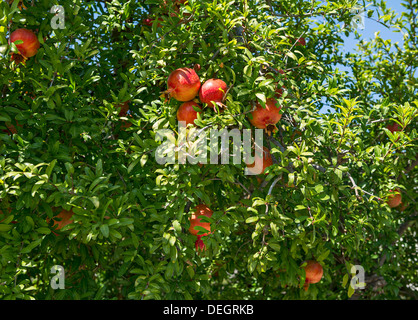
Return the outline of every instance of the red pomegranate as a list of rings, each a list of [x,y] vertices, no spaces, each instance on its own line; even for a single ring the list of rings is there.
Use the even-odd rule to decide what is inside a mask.
[[[189,101],[196,97],[199,91],[201,84],[199,77],[196,72],[192,69],[186,68],[181,68],[172,72],[169,76],[167,81],[168,89],[166,92],[167,93],[176,100],[184,102]]]
[[[301,38],[298,38],[296,45],[297,46],[306,46],[306,39],[303,37],[299,37]]]
[[[392,133],[396,132],[401,131],[401,129],[398,123],[394,122],[392,123],[387,125],[386,128]]]
[[[190,123],[194,124],[194,120],[196,120],[198,112],[193,109],[193,106],[200,108],[200,107],[196,102],[192,101],[187,101],[189,102],[184,102],[179,108],[177,111],[177,120],[186,122],[186,126]]]
[[[307,291],[310,283],[311,284],[318,283],[321,279],[323,275],[323,269],[322,267],[317,261],[313,260],[309,260],[308,259],[307,264],[304,268],[306,274],[304,287]]]
[[[251,111],[252,118],[249,120],[251,124],[257,128],[261,129],[265,129],[269,131],[276,131],[275,126],[281,118],[282,116],[280,112],[281,107],[276,107],[277,100],[273,98],[269,98],[266,102],[266,108],[263,108],[260,103],[257,103],[256,108],[252,113]]]
[[[123,116],[122,117],[126,116],[128,111],[129,111],[129,103],[128,101],[118,105],[117,108],[121,108],[120,113],[119,111],[119,116]]]
[[[60,230],[61,229],[69,224],[73,223],[72,217],[74,213],[72,211],[68,211],[63,209],[61,212],[52,219],[54,222],[53,227],[56,227],[56,230]],[[49,224],[50,219],[48,217],[47,219],[46,219]]]
[[[207,103],[209,107],[215,108],[214,103],[213,105],[212,101],[216,103],[222,103],[224,98],[224,96],[227,91],[227,87],[226,83],[222,80],[218,79],[209,79],[204,83],[200,89],[199,94],[200,101],[203,103]]]
[[[190,223],[189,232],[193,235],[198,235],[199,231],[194,229],[197,225],[198,226],[202,227],[208,231],[208,232],[201,235],[201,236],[205,236],[209,234],[211,231],[211,227],[209,222],[201,222],[200,219],[202,216],[211,217],[213,213],[213,211],[205,205],[204,204],[200,204],[195,207],[195,208],[190,218]]]
[[[143,20],[143,24],[148,26],[151,27],[152,27],[153,23],[155,19],[147,18]],[[159,22],[157,25],[157,27],[161,28],[160,27],[162,26]],[[165,21],[161,18],[158,18],[158,21]]]
[[[152,26],[154,20],[149,18],[145,18],[147,19],[143,19],[143,24],[147,25],[148,26]]]
[[[269,166],[273,165],[273,160],[270,152],[268,148],[263,146],[262,161],[260,161],[261,159],[257,154],[256,152],[255,155],[255,162],[249,165],[247,165],[249,171],[256,175],[256,174],[260,174],[265,172],[265,171]],[[260,164],[262,164],[262,168],[261,169]]]
[[[34,56],[37,52],[40,47],[40,43],[38,40],[37,36],[33,31],[23,28],[22,29],[18,29],[13,32],[10,37],[10,42],[13,43],[19,40],[20,40],[24,41],[22,42],[24,43],[16,44],[16,46],[19,51],[21,55],[27,58]]]
[[[387,202],[390,208],[394,208],[400,205],[402,201],[402,195],[399,189],[395,189],[397,190],[389,190],[390,194],[388,197]]]

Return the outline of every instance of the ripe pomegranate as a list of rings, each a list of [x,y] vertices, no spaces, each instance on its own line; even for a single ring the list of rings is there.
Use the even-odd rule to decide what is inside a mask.
[[[176,100],[184,102],[189,101],[196,97],[198,93],[201,86],[200,80],[197,74],[193,69],[185,68],[181,68],[172,72],[169,76],[167,81],[168,89],[166,92],[167,93]]]
[[[212,101],[221,106],[226,92],[227,92],[227,87],[226,83],[222,80],[218,79],[209,79],[204,83],[200,89],[199,94],[200,101],[203,103],[207,103],[209,107],[216,108]]]
[[[273,165],[273,160],[270,152],[268,148],[267,147],[263,147],[263,151],[262,156],[263,156],[262,161],[260,157],[255,152],[255,162],[251,164],[247,165],[249,171],[256,175],[256,174],[260,174],[265,172],[265,171],[269,166]],[[262,163],[262,170],[260,166],[260,165]]]
[[[56,230],[59,230],[71,223],[74,221],[71,219],[74,213],[72,211],[68,211],[63,209],[59,214],[52,219],[54,222],[53,227],[56,227]],[[47,218],[47,222],[49,222],[49,220],[51,219]]]
[[[306,39],[304,37],[300,37],[297,41],[296,45],[294,46],[306,46]]]
[[[194,229],[197,225],[198,226],[205,228],[208,232],[201,235],[201,236],[205,236],[209,234],[211,231],[211,227],[209,222],[201,222],[200,219],[202,216],[211,217],[213,213],[213,211],[205,205],[203,204],[199,204],[194,208],[194,212],[192,214],[190,218],[190,223],[189,232],[193,235],[198,235],[199,231]]]
[[[142,20],[143,24],[147,26],[152,27],[153,23],[155,19],[147,18]],[[158,29],[159,28],[162,26],[159,22],[157,25]],[[158,18],[158,21],[165,21],[161,18],[162,17]]]
[[[196,102],[192,101],[187,101],[189,102],[184,102],[179,108],[177,112],[177,120],[186,122],[186,127],[189,123],[194,124],[194,120],[196,120],[198,112],[193,109],[193,106],[198,107],[200,107]]]
[[[269,98],[266,102],[266,108],[263,108],[260,103],[257,103],[256,108],[252,113],[251,111],[252,118],[249,120],[252,125],[260,129],[264,129],[268,132],[278,130],[275,126],[281,118],[282,116],[280,112],[281,107],[276,107],[277,100],[273,98]]]
[[[143,24],[144,24],[148,26],[152,26],[152,24],[154,20],[149,18],[145,18],[147,19],[143,19]]]
[[[387,125],[386,128],[392,133],[399,131],[401,131],[401,129],[398,123],[394,122],[392,123]]]
[[[129,103],[128,101],[118,105],[117,108],[121,108],[120,113],[119,111],[119,116],[125,117],[126,116],[128,111],[129,111]]]
[[[397,190],[389,190],[390,194],[388,197],[387,204],[388,204],[390,208],[394,208],[400,205],[402,201],[402,197],[401,193],[399,189],[395,189]]]
[[[307,264],[304,268],[306,274],[304,288],[306,290],[308,290],[309,284],[311,284],[318,283],[321,279],[323,275],[323,269],[322,267],[317,261],[313,260],[309,260],[308,259]]]
[[[19,40],[23,41],[24,42],[16,45],[16,46],[19,51],[21,55],[27,58],[34,56],[37,52],[40,47],[40,43],[38,40],[37,36],[33,31],[23,28],[15,30],[11,35],[10,38],[10,43],[13,43]]]

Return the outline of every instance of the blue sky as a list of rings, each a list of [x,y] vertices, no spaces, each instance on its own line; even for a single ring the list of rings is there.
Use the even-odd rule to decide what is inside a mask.
[[[403,41],[403,36],[401,32],[395,32],[395,28],[389,29],[381,24],[371,19],[367,18],[367,9],[371,9],[371,7],[368,8],[366,8],[364,25],[364,29],[358,29],[358,33],[361,34],[360,40],[355,39],[354,34],[351,34],[347,37],[343,37],[344,41],[345,40],[343,48],[344,52],[355,52],[358,42],[363,39],[366,40],[372,39],[375,37],[375,33],[379,31],[380,33],[380,37],[385,40],[390,39],[392,43],[398,42],[401,48]],[[401,7],[402,0],[386,0],[387,8],[391,8],[399,15],[406,10],[402,5]],[[321,113],[325,113],[329,111],[333,112],[335,109],[324,106],[320,111]],[[338,67],[341,71],[345,71],[351,74],[351,70],[341,65]],[[376,14],[371,18],[377,19]]]
[[[374,38],[375,32],[380,31],[380,36],[384,39],[390,39],[394,42],[399,42],[399,44],[403,44],[403,35],[399,32],[394,32],[393,28],[390,30],[377,22],[373,20],[366,17],[364,29],[358,32],[362,34],[362,38],[366,40],[369,39]],[[405,9],[401,4],[402,0],[386,0],[387,8],[391,8],[400,15]],[[354,35],[350,35],[350,36],[346,38],[344,50],[348,52],[353,51],[355,48],[358,41],[354,39]]]

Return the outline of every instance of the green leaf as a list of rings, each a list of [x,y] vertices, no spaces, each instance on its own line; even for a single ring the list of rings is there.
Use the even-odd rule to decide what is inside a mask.
[[[345,274],[343,278],[342,286],[345,288],[349,279],[349,275],[347,274]]]
[[[103,224],[100,226],[100,230],[103,235],[105,238],[109,237],[109,228],[107,224]]]
[[[353,294],[354,294],[355,290],[351,285],[349,285],[348,290],[348,296],[350,299]]]
[[[96,208],[96,209],[99,208],[100,204],[99,198],[95,196],[91,197],[89,197],[89,199],[93,204]]]
[[[48,228],[46,227],[41,227],[35,230],[38,232],[44,234],[48,234],[52,231]]]
[[[271,243],[267,244],[276,251],[279,252],[281,247],[279,244]]]
[[[36,240],[31,242],[29,245],[22,249],[21,253],[25,254],[30,252],[36,247],[41,244],[42,240],[42,238],[40,238]]]
[[[247,223],[251,223],[255,222],[259,220],[259,217],[254,217],[256,216],[247,218],[245,222]]]
[[[257,98],[265,104],[266,102],[266,97],[264,93],[256,93]]]
[[[5,224],[0,224],[0,232],[6,232],[12,229],[13,227],[13,225]]]

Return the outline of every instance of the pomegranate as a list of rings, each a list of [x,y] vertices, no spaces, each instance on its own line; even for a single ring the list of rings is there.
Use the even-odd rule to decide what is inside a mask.
[[[401,129],[398,123],[394,122],[392,123],[387,125],[386,128],[392,133],[399,131],[401,131]]]
[[[260,103],[257,103],[255,110],[251,112],[252,118],[253,119],[249,119],[250,123],[257,128],[264,129],[268,132],[278,130],[275,126],[277,122],[281,119],[282,115],[280,113],[281,107],[276,107],[277,100],[273,98],[269,98],[266,102],[266,108],[263,108]]]
[[[323,269],[321,265],[316,261],[312,260],[307,260],[307,264],[304,268],[306,274],[304,288],[306,290],[308,290],[309,284],[311,284],[318,283],[321,279],[323,275]]]
[[[129,111],[129,103],[128,101],[118,105],[117,108],[121,108],[120,113],[119,111],[119,116],[123,116],[122,117],[126,116],[128,111]]]
[[[142,20],[143,24],[147,26],[152,27],[153,23],[155,19],[147,18]],[[158,29],[159,28],[162,26],[159,22],[157,25]],[[158,18],[158,21],[165,21],[161,18]]]
[[[59,214],[52,219],[54,222],[53,227],[56,227],[56,230],[60,230],[61,229],[69,224],[70,224],[74,221],[72,219],[73,213],[72,211],[68,211],[63,209]],[[51,219],[47,218],[47,222],[49,222],[49,220]]]
[[[143,19],[143,24],[147,25],[148,26],[152,26],[154,20],[149,18],[145,18],[147,19]]]
[[[16,45],[16,46],[19,51],[20,54],[26,58],[32,57],[32,56],[36,55],[37,52],[40,47],[40,43],[38,40],[37,36],[33,31],[23,28],[22,29],[18,29],[13,32],[10,37],[10,42],[13,43],[19,40],[23,41],[24,42]]]
[[[219,105],[223,107],[222,103],[226,92],[227,92],[227,87],[226,83],[222,80],[218,79],[209,79],[204,83],[200,89],[199,94],[200,101],[203,103],[207,103],[209,107],[216,108],[212,102],[212,101]]]
[[[400,205],[402,201],[402,197],[401,193],[399,189],[395,189],[397,190],[389,190],[390,193],[392,193],[388,196],[387,203],[388,204],[390,208],[394,208]]]
[[[195,207],[195,208],[190,218],[190,223],[189,232],[193,235],[198,235],[199,231],[194,229],[197,225],[198,226],[202,227],[208,231],[208,232],[201,235],[199,236],[204,236],[208,235],[211,231],[211,227],[209,222],[201,222],[200,219],[201,216],[211,217],[213,213],[213,211],[205,205],[204,204],[200,204]]]
[[[179,108],[177,112],[177,120],[186,122],[186,127],[189,123],[194,124],[194,120],[196,120],[198,112],[193,109],[193,106],[198,107],[200,107],[196,102],[192,101],[187,101],[189,102],[184,102]]]
[[[301,38],[298,38],[296,45],[297,46],[306,46],[306,39],[303,37],[299,37]]]
[[[268,148],[267,147],[263,147],[263,156],[262,161],[260,157],[255,152],[255,162],[251,164],[247,165],[249,171],[253,173],[254,174],[259,174],[264,173],[267,168],[272,165],[273,165],[273,160],[270,152]],[[262,163],[262,169],[261,171],[260,165]]]
[[[176,100],[184,102],[189,101],[196,97],[198,93],[201,86],[200,80],[197,74],[193,69],[185,68],[181,68],[172,72],[169,76],[167,81],[168,89],[166,92],[167,93]]]

